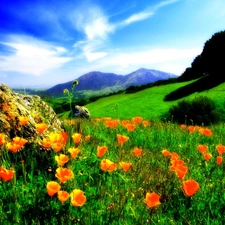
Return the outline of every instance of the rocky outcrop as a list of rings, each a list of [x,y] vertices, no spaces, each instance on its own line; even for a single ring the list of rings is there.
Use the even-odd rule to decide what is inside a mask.
[[[4,84],[0,84],[0,133],[3,133],[7,135],[10,140],[16,136],[23,137],[30,141],[37,137],[37,135],[41,135],[37,131],[35,125],[39,123],[47,123],[49,131],[60,132],[62,131],[62,126],[60,121],[57,117],[56,114],[52,108],[42,100],[39,96],[35,95],[25,95],[16,93],[11,89]],[[28,118],[28,123],[24,125],[21,124],[21,117],[25,117]]]

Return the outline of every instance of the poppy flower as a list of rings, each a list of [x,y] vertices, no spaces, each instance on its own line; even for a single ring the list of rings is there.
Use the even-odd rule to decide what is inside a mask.
[[[25,125],[29,122],[29,118],[24,116],[20,116],[18,117],[19,121],[19,124],[23,126],[24,125]]]
[[[66,191],[58,191],[57,195],[58,193],[58,197],[59,201],[63,203],[64,202],[69,198],[70,194]]]
[[[61,132],[61,134],[64,146],[67,142],[68,136],[68,134],[66,132]]]
[[[133,150],[133,154],[138,157],[141,156],[141,155],[143,151],[141,148],[139,148],[135,147]]]
[[[199,185],[198,182],[197,182],[193,180],[187,180],[189,181],[184,181],[182,185],[182,188],[185,195],[189,197],[193,196],[198,190],[199,189]]]
[[[220,165],[222,163],[223,159],[223,157],[221,156],[217,156],[217,164]]]
[[[222,155],[225,151],[225,146],[221,145],[217,145],[216,148],[219,154]]]
[[[111,161],[107,159],[103,159],[100,164],[100,166],[103,171],[107,171],[112,172],[117,169],[117,164],[116,164]]]
[[[80,151],[80,149],[78,148],[69,148],[68,151],[73,159],[75,159],[79,153]]]
[[[171,164],[170,169],[172,171],[176,171],[176,168],[184,165],[184,161],[182,160],[176,159],[178,160],[171,160]]]
[[[88,135],[84,137],[85,142],[86,141],[89,141],[91,137],[91,135]]]
[[[130,123],[125,126],[128,132],[129,131],[130,133],[130,131],[134,131],[136,128],[137,127],[133,124]]]
[[[209,137],[210,136],[212,135],[212,131],[208,128],[201,128],[200,130],[199,128],[199,132],[204,135]]]
[[[105,122],[105,123],[108,128],[116,128],[118,125],[118,120],[114,120],[112,119]]]
[[[6,135],[4,133],[0,133],[0,145],[4,145],[6,141],[6,139],[5,141]]]
[[[208,150],[208,146],[204,145],[198,145],[197,147],[200,153],[203,154]]]
[[[0,181],[1,179],[5,182],[6,182],[12,179],[15,173],[15,171],[13,170],[9,170],[5,168],[2,166],[0,168]]]
[[[14,137],[12,142],[7,143],[7,148],[9,149],[14,153],[18,152],[28,141],[26,139],[18,137]]]
[[[64,183],[68,180],[74,177],[74,175],[72,171],[66,168],[60,168],[62,167],[58,168],[57,167],[55,176],[60,180],[60,182]]]
[[[165,150],[162,150],[162,154],[164,157],[171,156],[170,150],[169,152],[167,149],[163,149]]]
[[[63,154],[58,155],[60,156],[55,156],[55,159],[59,167],[60,166],[64,166],[64,164],[68,162],[69,159],[68,156],[67,156]]]
[[[210,153],[205,153],[204,156],[205,160],[208,161],[212,158],[212,154]]]
[[[172,152],[171,155],[171,161],[179,159],[179,155],[175,152]]]
[[[35,125],[36,128],[39,134],[42,134],[48,127],[48,125],[44,123],[39,123]]]
[[[119,146],[120,146],[124,144],[129,138],[129,137],[123,135],[117,134],[118,147]]]
[[[97,157],[100,158],[104,155],[108,148],[105,146],[98,146],[97,149]]]
[[[77,133],[74,133],[72,136],[73,140],[75,144],[79,144],[81,140],[81,134]]]
[[[142,121],[143,126],[145,127],[149,126],[149,122],[147,120],[143,120],[145,121]]]
[[[142,122],[143,118],[138,116],[139,117],[133,117],[132,119],[135,124],[140,124]]]
[[[71,201],[72,205],[76,207],[79,206],[79,207],[84,205],[84,204],[86,201],[86,195],[85,197],[84,192],[78,189],[74,189],[70,195],[71,199]]]
[[[186,129],[187,126],[185,124],[181,124],[180,127],[182,129]]]
[[[48,138],[43,138],[42,143],[43,147],[47,149],[49,149],[51,146],[51,140]]]
[[[189,133],[193,133],[195,131],[195,127],[193,126],[189,126],[188,129]]]
[[[182,166],[177,166],[175,170],[175,171],[177,175],[180,179],[183,179],[186,174],[188,170],[188,167],[186,166],[180,165]]]
[[[46,186],[47,190],[49,196],[53,196],[55,194],[59,191],[61,187],[57,182],[53,181],[49,181]]]
[[[122,120],[121,123],[125,128],[127,124],[130,124],[130,120]]]
[[[161,204],[160,199],[159,201],[160,197],[158,194],[157,194],[153,192],[153,193],[146,192],[148,193],[146,193],[146,197],[145,199],[146,203],[149,208],[155,207]]]
[[[120,162],[120,165],[123,171],[125,172],[129,170],[132,166],[132,163]]]

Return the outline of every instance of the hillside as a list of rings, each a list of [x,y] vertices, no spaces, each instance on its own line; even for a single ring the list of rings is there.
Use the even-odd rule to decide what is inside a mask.
[[[171,105],[176,104],[179,100],[167,102],[164,101],[164,97],[171,92],[179,88],[194,82],[194,80],[192,81],[184,82],[158,86],[150,88],[131,94],[123,94],[115,95],[97,100],[97,101],[86,105],[90,112],[92,118],[101,117],[108,117],[125,119],[130,118],[134,116],[141,116],[146,119],[157,121],[166,113]],[[199,93],[197,92],[192,94],[187,97],[189,99],[193,98],[196,96],[203,95],[208,97],[214,100],[217,105],[221,105],[224,104],[225,94],[225,83],[223,83],[212,89]]]
[[[90,72],[81,76],[77,79],[79,84],[76,88],[76,92],[80,93],[85,91],[88,95],[91,91],[92,94],[106,94],[118,91],[119,90],[123,90],[132,85],[137,86],[150,83],[155,82],[159,80],[164,80],[177,77],[176,75],[160,71],[141,68],[138,70],[126,75],[119,75],[112,73],[104,73],[96,71]],[[62,95],[64,89],[70,90],[72,85],[72,81],[70,81],[65,83],[57,85],[47,90],[46,93],[48,95],[54,95],[58,96]]]

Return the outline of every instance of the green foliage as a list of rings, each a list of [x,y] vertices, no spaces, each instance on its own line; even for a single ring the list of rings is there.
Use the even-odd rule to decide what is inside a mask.
[[[185,99],[184,99],[180,101],[175,105],[171,106],[169,110],[169,118],[173,117],[173,121],[180,123],[194,124],[203,125],[201,124],[207,125],[219,122],[220,118],[219,112],[216,109],[216,104],[209,98],[205,96],[199,96],[191,100]]]

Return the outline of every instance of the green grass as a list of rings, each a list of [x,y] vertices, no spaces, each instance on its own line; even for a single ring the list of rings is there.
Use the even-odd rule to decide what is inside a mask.
[[[159,86],[154,87],[143,90],[133,94],[123,94],[115,95],[97,100],[97,101],[86,105],[90,112],[93,118],[102,117],[122,118],[120,119],[128,118],[132,118],[133,115],[139,115],[145,118],[150,120],[159,121],[164,114],[168,112],[169,108],[180,100],[165,102],[164,99],[165,96],[175,90],[194,81],[188,82],[170,84]],[[220,107],[224,107],[225,91],[225,82],[215,88],[201,92],[197,92],[190,95],[184,98],[191,99],[200,95],[206,96],[210,98]]]
[[[136,124],[136,129],[130,132],[119,122],[116,128],[108,128],[104,120],[85,120],[81,121],[76,120],[74,125],[68,125],[66,120],[64,124],[68,137],[66,145],[58,153],[51,149],[46,150],[42,145],[41,139],[26,144],[22,150],[13,154],[6,146],[10,141],[9,137],[0,147],[0,166],[15,170],[15,175],[11,181],[0,181],[0,224],[100,224],[122,224],[126,225],[141,224],[209,224],[224,224],[225,220],[223,216],[225,201],[224,187],[225,183],[224,173],[225,163],[217,166],[216,159],[218,153],[215,145],[224,144],[224,124],[209,127],[213,132],[212,136],[206,136],[197,131],[190,133],[187,128],[183,129],[173,123],[151,122],[146,128],[141,124]],[[56,181],[61,185],[61,189],[71,193],[75,188],[84,191],[86,198],[85,204],[80,207],[76,207],[71,204],[70,199],[63,203],[59,201],[56,193],[53,197],[48,196],[46,186],[48,181]],[[171,161],[169,157],[163,157],[162,149],[167,149],[171,152],[176,152],[188,168],[188,172],[183,179],[179,179],[175,172],[170,170]],[[71,169],[74,174],[73,178],[62,184],[55,176],[58,166],[54,158],[61,153],[68,155],[69,161],[62,167]],[[186,197],[182,190],[182,182],[191,179],[199,182],[200,188],[193,197]],[[159,195],[161,204],[156,207],[148,208],[145,201],[145,197],[148,192],[154,192]],[[118,168],[114,172],[101,171],[100,164],[102,159],[108,159],[117,164]],[[196,147],[200,144],[207,145],[212,158],[207,162]],[[72,159],[68,151],[69,147],[78,147],[81,151],[76,159]],[[119,147],[117,143],[117,134],[126,135],[130,139]],[[102,158],[97,157],[97,146],[107,146],[108,150]],[[132,168],[126,172],[122,171],[119,163],[123,161],[132,163]],[[75,145],[71,136],[78,131],[82,137],[80,143]],[[139,157],[134,156],[132,152],[135,147],[143,148],[143,154]],[[84,137],[91,134],[91,139],[85,142]],[[45,132],[46,137],[50,136],[49,131]]]

